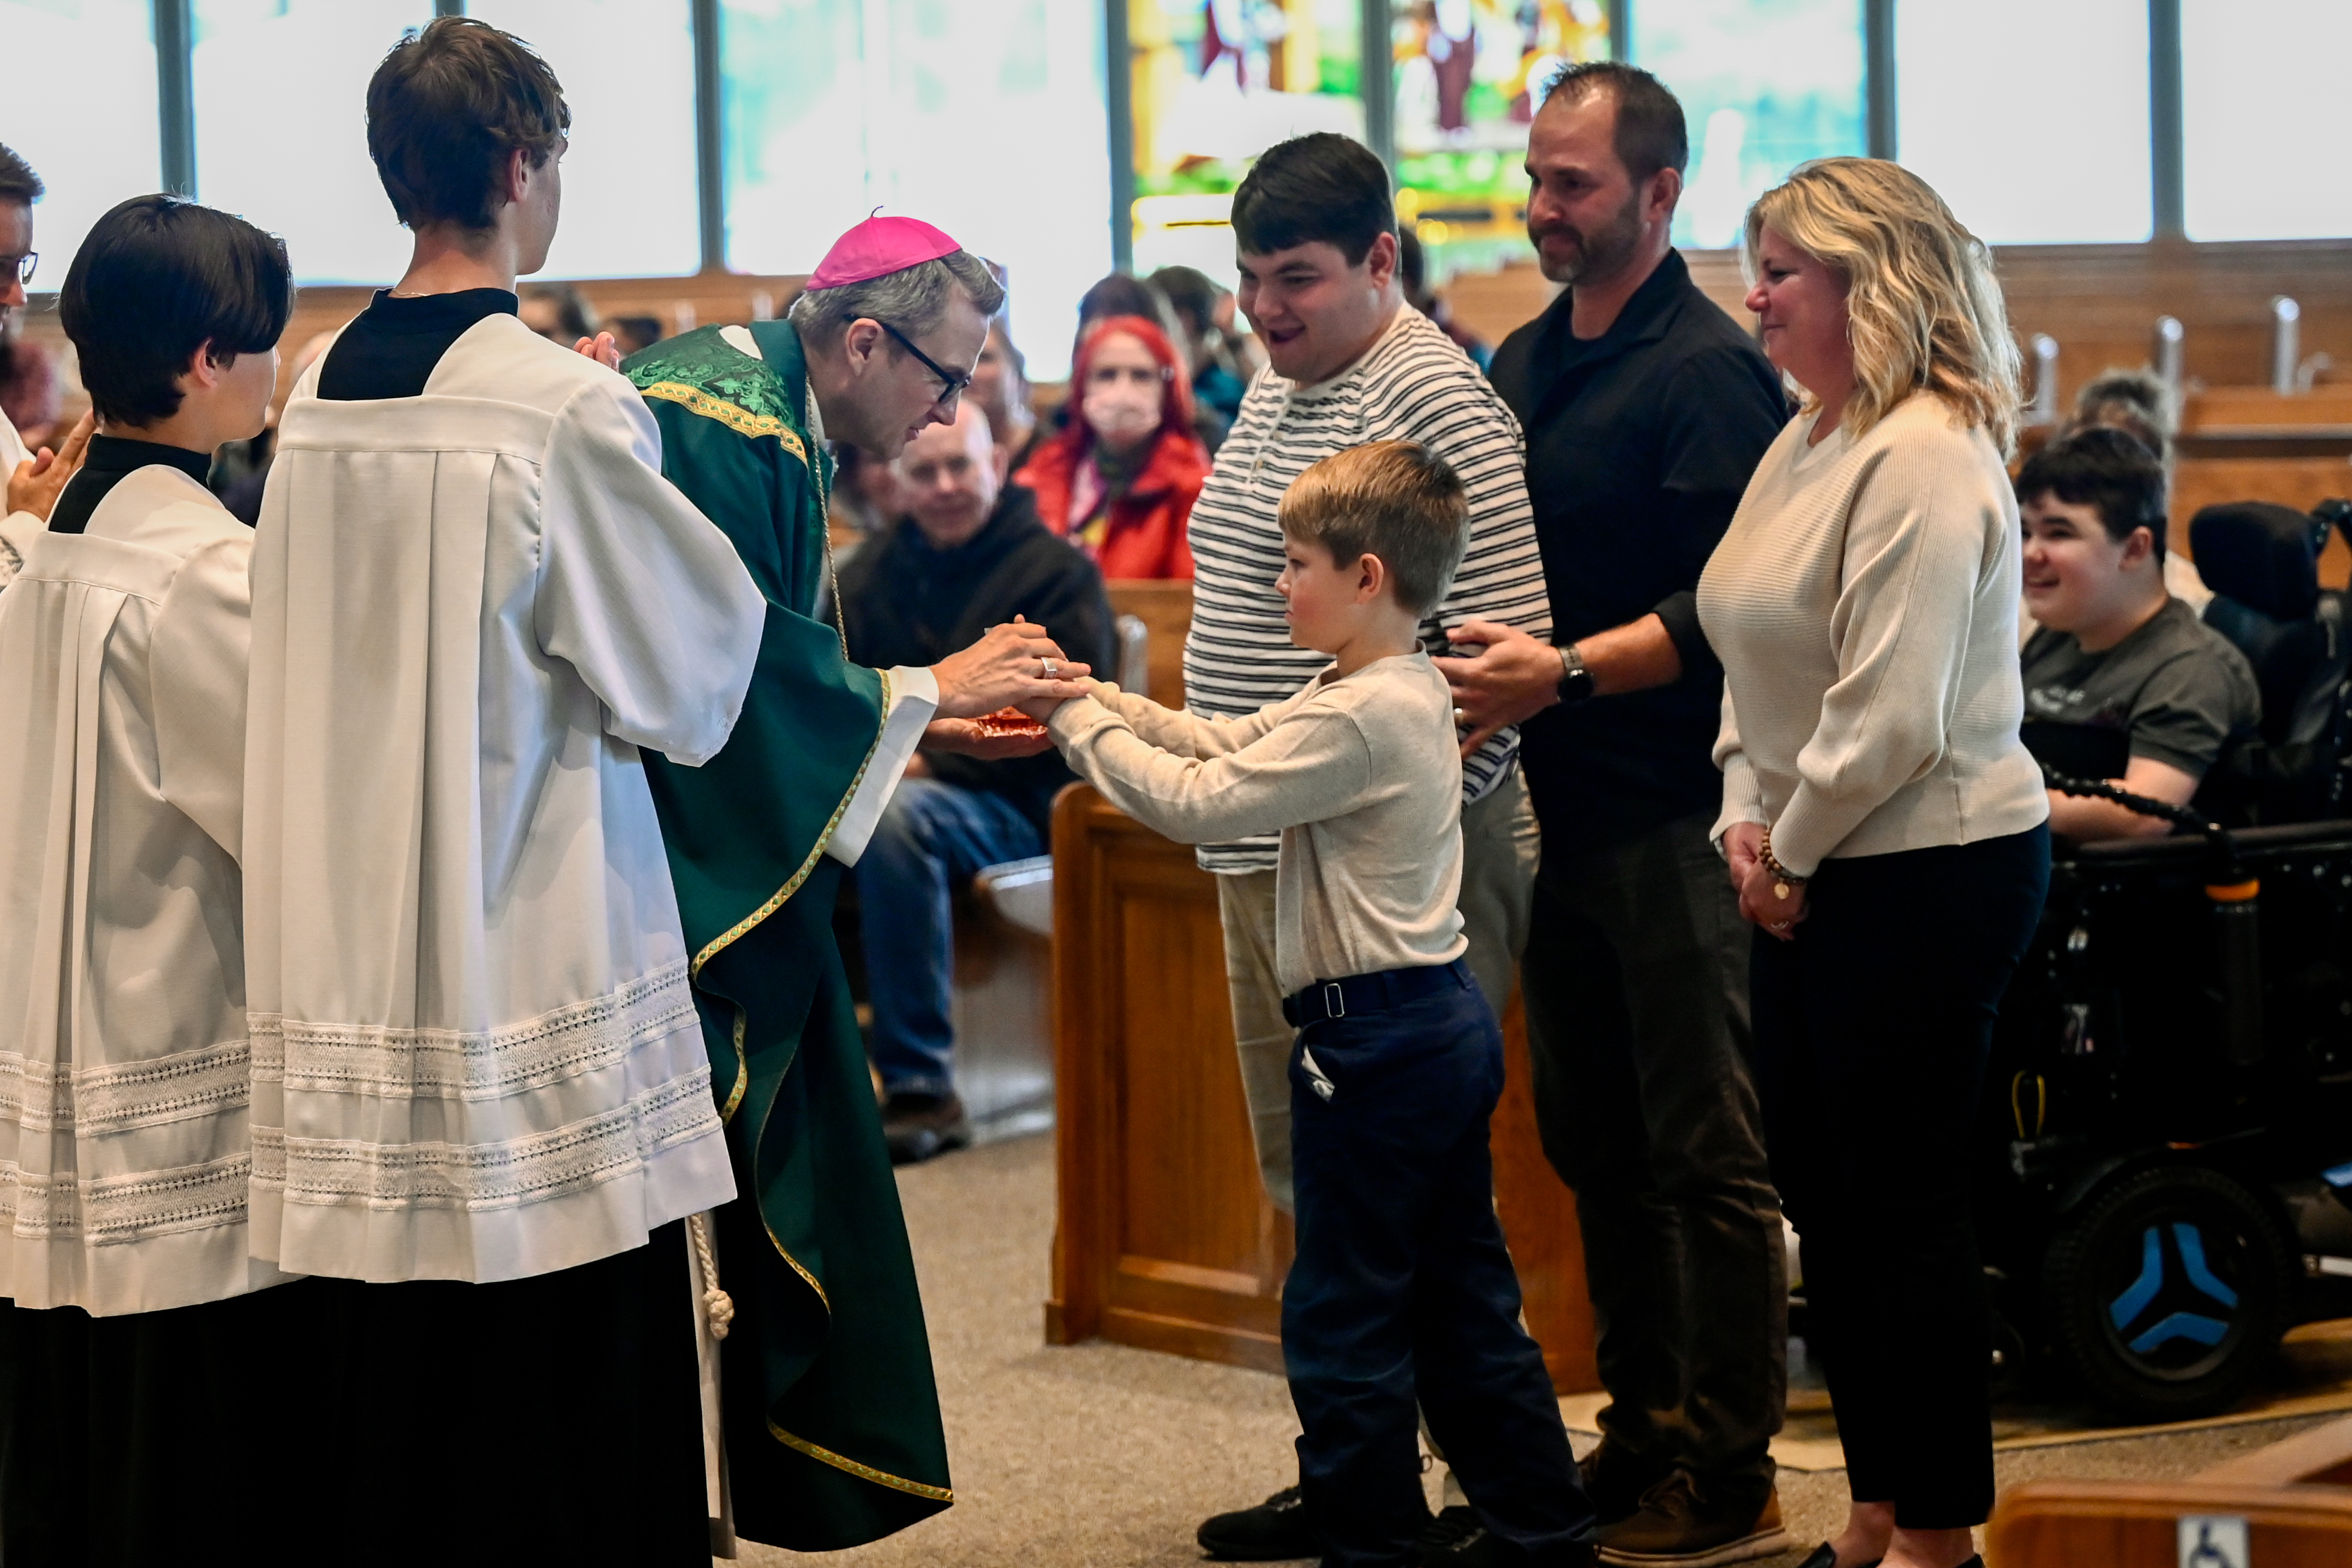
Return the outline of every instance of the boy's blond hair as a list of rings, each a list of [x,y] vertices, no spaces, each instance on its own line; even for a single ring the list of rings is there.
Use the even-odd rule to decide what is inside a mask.
[[[1467,545],[1469,518],[1465,485],[1448,463],[1417,443],[1389,439],[1350,448],[1312,464],[1290,485],[1278,508],[1278,521],[1286,538],[1321,546],[1343,567],[1370,553],[1385,563],[1397,602],[1418,616],[1426,616],[1443,599]]]

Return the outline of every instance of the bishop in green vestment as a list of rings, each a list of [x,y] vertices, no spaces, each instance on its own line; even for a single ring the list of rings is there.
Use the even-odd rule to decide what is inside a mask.
[[[740,721],[722,752],[698,769],[645,757],[667,845],[740,1195],[714,1215],[719,1279],[737,1312],[721,1349],[721,1403],[734,1519],[740,1535],[800,1551],[834,1550],[877,1540],[953,1501],[932,1367],[909,1249],[832,921],[845,823],[905,764],[881,744],[895,703],[931,702],[930,742],[1003,755],[1007,742],[982,739],[971,718],[1063,685],[1057,650],[1034,627],[1001,627],[972,649],[901,683],[937,687],[936,696],[894,691],[892,674],[852,665],[837,627],[814,617],[829,570],[825,427],[887,460],[916,428],[953,410],[1003,292],[984,266],[928,225],[884,217],[845,235],[787,321],[696,331],[649,348],[623,364],[661,426],[664,474],[731,538],[769,603],[764,639]]]

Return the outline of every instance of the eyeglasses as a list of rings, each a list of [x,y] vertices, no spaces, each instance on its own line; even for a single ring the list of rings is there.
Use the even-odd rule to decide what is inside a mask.
[[[13,268],[21,283],[29,284],[35,274],[38,259],[38,252],[27,252],[15,258],[0,257],[0,266],[13,265]]]
[[[940,365],[921,350],[904,333],[889,323],[877,321],[877,324],[921,363],[942,381],[943,388],[935,402],[945,403],[952,399],[970,385],[972,378],[969,374],[950,371]]]

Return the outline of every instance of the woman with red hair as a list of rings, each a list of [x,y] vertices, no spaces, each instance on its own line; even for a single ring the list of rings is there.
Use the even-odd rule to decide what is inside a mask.
[[[1073,413],[1059,434],[1043,445],[1014,478],[1034,493],[1044,522],[1097,562],[1106,579],[1191,578],[1194,571],[1186,536],[1190,512],[1210,469],[1209,454],[1194,432],[1190,379],[1181,359],[1159,326],[1138,315],[1106,318],[1085,333],[1070,377]]]

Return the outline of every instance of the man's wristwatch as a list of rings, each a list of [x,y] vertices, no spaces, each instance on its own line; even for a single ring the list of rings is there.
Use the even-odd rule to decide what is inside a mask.
[[[1558,698],[1562,704],[1572,706],[1587,700],[1596,694],[1596,679],[1573,645],[1563,645],[1557,647],[1563,668],[1563,673],[1558,684]]]

